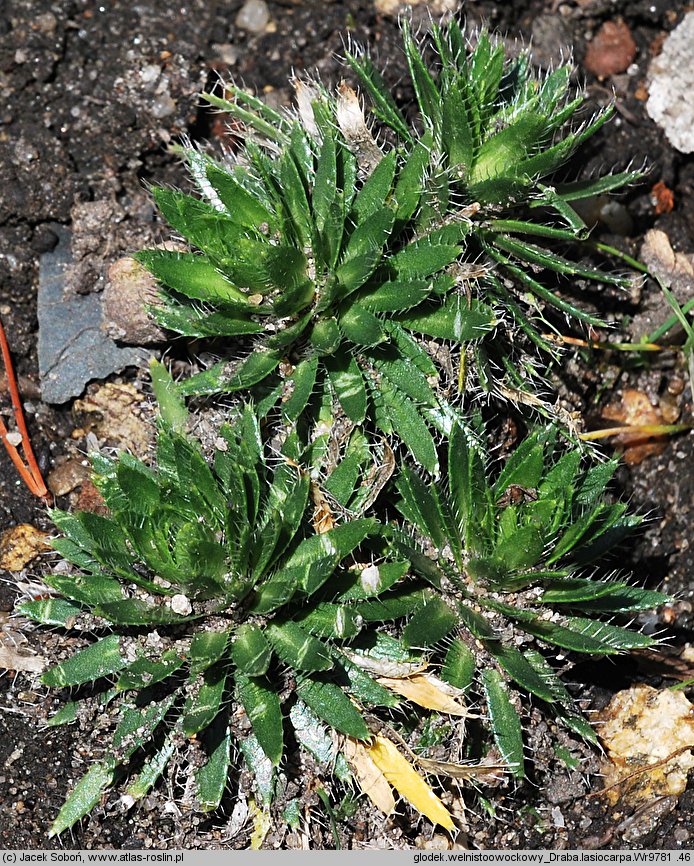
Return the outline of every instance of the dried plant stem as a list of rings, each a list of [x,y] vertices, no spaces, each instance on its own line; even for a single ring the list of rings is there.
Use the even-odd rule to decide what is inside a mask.
[[[617,435],[641,435],[645,437],[649,437],[669,435],[690,430],[692,425],[684,424],[644,424],[642,425],[625,425],[587,432],[579,435],[579,438],[584,441],[593,441]]]
[[[675,351],[676,347],[663,346],[656,343],[648,342],[637,343],[621,342],[617,342],[613,343],[601,341],[588,340],[567,336],[547,333],[541,335],[542,338],[554,343],[570,345],[585,348],[605,350],[625,351],[645,351],[649,352],[670,351]]]

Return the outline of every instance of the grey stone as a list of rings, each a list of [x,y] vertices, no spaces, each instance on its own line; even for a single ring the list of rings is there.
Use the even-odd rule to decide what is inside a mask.
[[[672,145],[683,153],[694,153],[694,12],[689,12],[667,38],[660,54],[651,61],[649,68],[649,98],[646,106],[649,115],[664,131],[666,136]]]
[[[41,256],[38,301],[39,336],[38,341],[39,370],[42,399],[48,403],[59,404],[80,395],[89,381],[104,378],[129,366],[138,366],[147,362],[147,351],[135,348],[121,348],[101,331],[101,301],[99,295],[64,295],[65,269],[71,264],[70,232],[62,226],[55,224],[50,227],[58,237],[58,244],[54,250]]]

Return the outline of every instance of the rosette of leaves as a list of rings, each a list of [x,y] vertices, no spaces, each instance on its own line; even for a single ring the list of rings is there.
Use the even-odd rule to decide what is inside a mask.
[[[392,543],[435,591],[407,623],[403,636],[405,645],[434,653],[442,662],[442,676],[459,689],[475,689],[486,701],[491,728],[502,756],[523,776],[523,746],[521,722],[509,692],[508,684],[545,703],[565,725],[595,743],[594,731],[576,711],[572,699],[549,662],[556,651],[605,656],[654,645],[655,640],[618,622],[667,601],[666,595],[612,579],[594,579],[584,573],[587,565],[601,558],[640,521],[627,513],[625,504],[609,502],[604,493],[617,464],[613,460],[584,470],[578,449],[558,455],[553,428],[535,431],[513,452],[493,482],[481,438],[456,426],[449,441],[447,487],[426,482],[412,468],[403,468],[396,484],[401,497],[397,506],[406,522],[402,527],[388,526]]]
[[[163,285],[163,306],[153,311],[161,325],[186,336],[233,338],[235,361],[224,361],[180,384],[182,395],[251,389],[280,401],[290,421],[300,416],[313,392],[329,388],[351,420],[360,424],[368,417],[386,435],[395,434],[429,472],[438,469],[429,425],[449,433],[452,412],[471,365],[483,387],[492,392],[500,379],[524,389],[537,374],[531,356],[518,358],[513,349],[521,332],[543,349],[552,350],[535,325],[542,304],[580,321],[599,324],[597,319],[556,294],[541,281],[540,271],[622,285],[624,280],[570,260],[556,250],[586,238],[587,229],[570,202],[619,188],[637,175],[632,171],[584,183],[549,187],[547,178],[609,118],[609,109],[576,130],[569,124],[584,98],[569,99],[569,68],[564,66],[544,77],[534,74],[527,55],[511,59],[483,33],[469,52],[457,23],[432,28],[434,62],[429,68],[406,23],[403,42],[420,113],[419,123],[409,125],[367,57],[347,54],[373,102],[374,114],[397,135],[397,144],[377,143],[364,119],[356,94],[343,84],[335,97],[318,84],[297,83],[297,116],[285,116],[239,88],[229,85],[224,98],[208,93],[207,100],[239,121],[241,140],[230,164],[223,164],[192,148],[183,149],[202,198],[163,188],[152,191],[162,214],[193,251],[148,250],[137,256]],[[500,321],[510,327],[515,339],[479,340]],[[460,365],[455,377],[447,363],[445,378],[436,359],[452,356]],[[475,365],[466,364],[466,345],[476,346]]]
[[[405,118],[369,57],[360,51],[348,51],[347,59],[371,98],[373,114],[395,134],[408,154],[416,152],[425,141],[430,150],[430,188],[436,189],[437,219],[450,219],[459,208],[475,214],[468,235],[467,256],[478,254],[495,270],[482,281],[485,296],[503,306],[517,327],[542,349],[550,350],[517,293],[524,293],[572,319],[595,325],[604,324],[597,317],[554,293],[537,275],[543,272],[626,287],[630,279],[601,271],[561,254],[557,248],[573,246],[587,238],[590,231],[571,203],[618,190],[641,176],[639,171],[626,171],[578,182],[557,182],[555,175],[584,142],[596,133],[613,114],[612,105],[581,123],[574,120],[587,101],[583,94],[574,95],[570,83],[571,66],[565,64],[548,73],[534,71],[528,51],[509,58],[502,42],[494,42],[486,31],[479,33],[472,48],[455,20],[443,27],[433,24],[429,39],[415,40],[406,19],[403,23],[404,50],[419,117],[418,125]]]
[[[95,482],[109,508],[109,514],[51,512],[61,534],[53,547],[80,572],[47,575],[45,580],[60,596],[23,602],[20,611],[40,623],[99,638],[42,674],[46,686],[72,689],[95,683],[113,683],[104,696],[115,724],[109,749],[76,785],[50,831],[59,834],[88,812],[115,781],[129,775],[125,802],[131,804],[147,794],[176,752],[185,752],[189,738],[196,736],[200,753],[194,761],[198,807],[208,811],[219,806],[227,781],[234,737],[230,728],[233,700],[244,708],[255,740],[240,744],[273,771],[284,757],[286,715],[295,728],[293,738],[315,744],[321,721],[336,731],[364,741],[370,734],[359,707],[396,706],[397,698],[349,660],[345,649],[373,624],[402,617],[423,601],[423,589],[417,585],[385,603],[380,598],[408,573],[408,561],[379,558],[378,524],[373,518],[356,519],[318,535],[307,533],[305,519],[311,482],[297,461],[302,450],[291,436],[272,469],[264,455],[257,418],[250,408],[243,408],[233,426],[222,429],[212,469],[195,443],[165,424],[159,432],[155,470],[126,453],[116,459],[94,457]],[[79,713],[79,702],[70,702],[54,723],[73,720]]]
[[[421,183],[429,153],[424,146],[403,160],[394,149],[385,155],[376,147],[368,177],[338,126],[343,109],[321,89],[304,87],[303,123],[286,119],[239,90],[236,98],[250,105],[241,115],[266,135],[274,149],[267,152],[247,138],[237,165],[228,170],[196,151],[187,154],[206,201],[170,189],[154,189],[154,198],[167,221],[199,252],[143,251],[136,257],[165,285],[164,306],[153,310],[160,324],[187,336],[228,337],[254,337],[242,361],[222,362],[179,384],[182,395],[238,391],[264,385],[262,406],[280,401],[285,418],[297,420],[315,393],[332,393],[351,422],[362,425],[368,414],[380,431],[397,436],[428,471],[437,471],[436,452],[429,425],[448,430],[450,408],[436,387],[438,367],[417,339],[422,336],[459,343],[477,338],[494,326],[495,316],[489,305],[467,297],[456,274],[445,269],[461,256],[469,223],[462,218],[444,226],[424,225],[416,218],[426,193]]]

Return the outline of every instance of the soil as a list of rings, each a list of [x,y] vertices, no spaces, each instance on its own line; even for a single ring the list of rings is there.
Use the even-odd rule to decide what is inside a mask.
[[[224,133],[215,117],[200,106],[197,93],[223,75],[265,94],[278,105],[290,103],[289,74],[316,71],[335,84],[344,73],[336,61],[346,38],[371,43],[390,83],[398,83],[403,73],[396,16],[381,13],[374,2],[268,1],[271,24],[261,35],[243,31],[234,23],[242,2],[194,0],[179,5],[157,0],[121,2],[6,0],[0,22],[0,310],[20,379],[34,449],[45,473],[68,460],[80,462],[89,444],[70,404],[51,406],[41,401],[38,380],[36,303],[40,258],[57,244],[56,225],[76,231],[81,204],[105,202],[121,216],[103,232],[109,241],[97,247],[82,277],[98,283],[112,260],[161,232],[145,194],[146,183],[187,185],[183,170],[167,146],[186,134],[194,140],[219,139]],[[465,5],[467,23],[487,22],[511,38],[532,39],[537,59],[549,66],[571,50],[594,105],[603,105],[615,94],[618,116],[584,150],[580,168],[647,163],[650,174],[623,199],[632,224],[627,235],[613,236],[604,228],[600,239],[637,254],[644,232],[655,227],[667,233],[676,252],[694,253],[694,162],[673,149],[645,112],[644,86],[648,62],[686,10],[685,0],[566,0],[523,0],[512,3],[481,1]],[[73,728],[45,729],[45,721],[61,701],[25,675],[6,672],[0,679],[0,848],[246,847],[250,831],[232,810],[209,818],[177,813],[163,791],[150,796],[139,809],[124,815],[110,799],[62,839],[47,839],[47,830],[70,787],[99,746],[96,738]],[[562,759],[539,712],[529,726],[534,770],[529,782],[490,790],[467,814],[467,845],[484,848],[685,848],[694,842],[694,789],[669,802],[656,801],[636,815],[606,807],[600,798],[587,796],[599,788],[597,755],[574,740],[566,740],[571,768]],[[690,638],[694,623],[694,550],[688,532],[694,493],[692,436],[669,439],[661,453],[619,471],[623,492],[648,521],[627,556],[638,581],[663,588],[679,600],[643,624],[648,630],[666,629],[670,644],[661,662],[645,657],[577,665],[569,672],[575,694],[587,710],[603,707],[612,693],[635,682],[668,683],[666,664]],[[578,356],[570,362],[568,398],[591,421],[620,388],[637,387],[657,399],[686,374],[677,358],[629,368],[615,358]],[[431,847],[442,841],[404,812],[384,822],[362,797],[354,813],[338,827],[342,847]],[[599,80],[583,66],[587,44],[604,22],[622,18],[637,50],[629,70]],[[0,531],[23,522],[50,529],[45,507],[23,489],[5,452],[0,448]],[[58,635],[23,631],[9,615],[20,584],[40,575],[41,563],[34,562],[22,574],[0,573],[0,625],[43,655],[55,650]],[[335,847],[327,821],[315,820],[308,831],[310,847]],[[674,210],[657,214],[650,190],[660,180],[674,195]],[[297,836],[269,833],[266,847],[300,845]],[[134,368],[110,379],[114,385],[142,384]],[[689,385],[677,397],[684,420],[692,416]],[[415,21],[426,22],[431,10],[425,2],[412,7]],[[641,303],[654,299],[655,286],[645,285]],[[57,500],[63,508],[75,503],[66,495]],[[294,768],[306,778],[312,767]],[[637,311],[615,307],[620,316]],[[0,394],[4,412],[10,402]]]

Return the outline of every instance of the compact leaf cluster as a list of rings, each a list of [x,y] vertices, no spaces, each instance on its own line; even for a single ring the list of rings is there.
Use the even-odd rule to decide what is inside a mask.
[[[516,695],[533,696],[560,722],[587,739],[594,737],[551,665],[555,650],[607,655],[654,643],[615,620],[661,603],[665,596],[615,580],[593,579],[585,571],[639,522],[605,494],[616,463],[591,466],[556,425],[532,430],[500,468],[487,458],[489,431],[464,402],[468,360],[490,394],[526,388],[534,363],[520,361],[513,346],[549,347],[537,326],[555,311],[580,321],[598,321],[541,282],[541,272],[621,285],[623,280],[567,258],[556,247],[576,248],[588,231],[570,202],[621,187],[635,176],[621,173],[587,183],[549,185],[548,178],[608,118],[608,111],[577,129],[567,125],[584,100],[570,98],[566,67],[538,79],[526,55],[511,59],[483,32],[469,49],[456,22],[432,27],[430,43],[418,45],[404,24],[404,47],[420,117],[402,114],[366,55],[347,53],[383,126],[377,142],[353,90],[343,84],[335,96],[316,83],[297,83],[297,116],[284,116],[235,86],[208,101],[235,117],[245,131],[232,158],[220,162],[190,147],[184,153],[202,198],[160,188],[152,192],[161,212],[190,248],[144,250],[137,257],[162,284],[161,302],[152,312],[163,326],[182,336],[210,339],[225,359],[177,384],[155,363],[152,378],[162,414],[152,467],[129,455],[93,457],[95,477],[107,514],[52,512],[61,535],[53,545],[73,567],[45,577],[55,596],[24,602],[20,611],[40,623],[99,637],[43,675],[54,688],[112,683],[98,698],[112,708],[112,746],[75,787],[51,830],[59,834],[94,807],[109,786],[129,777],[122,802],[131,806],[192,749],[193,799],[202,810],[216,809],[239,769],[233,758],[239,748],[251,764],[267,803],[289,742],[296,741],[344,780],[359,748],[382,761],[398,749],[375,731],[395,722],[394,707],[410,714],[415,729],[430,711],[464,713],[466,701],[479,703],[488,721],[487,733],[470,744],[469,758],[500,755],[508,771],[524,776],[523,733]],[[239,395],[212,447],[204,449],[187,434],[184,398],[221,392]],[[77,719],[90,692],[60,711],[55,724]],[[450,828],[453,822],[439,800],[429,816]]]
[[[512,60],[483,33],[469,54],[457,23],[432,28],[436,61],[429,72],[406,24],[403,42],[424,131],[409,126],[367,58],[347,55],[374,103],[375,113],[398,139],[383,150],[364,120],[356,93],[343,84],[335,96],[316,83],[297,82],[297,117],[286,117],[233,85],[225,98],[208,94],[210,103],[240,120],[249,129],[229,166],[191,148],[185,154],[202,198],[167,189],[152,190],[161,213],[194,251],[148,250],[137,257],[165,286],[163,306],[154,311],[160,325],[185,336],[233,337],[234,355],[180,384],[184,396],[266,388],[265,400],[282,400],[286,417],[296,420],[315,391],[329,388],[353,423],[369,421],[387,435],[395,434],[427,470],[436,471],[435,452],[427,426],[448,434],[451,404],[465,386],[468,365],[487,391],[531,388],[535,374],[531,359],[514,360],[512,349],[522,335],[533,348],[552,349],[538,328],[543,306],[578,320],[600,325],[600,321],[541,282],[539,271],[626,286],[627,280],[568,259],[554,248],[584,240],[589,231],[570,202],[621,187],[638,175],[631,171],[588,182],[554,187],[543,183],[610,115],[609,109],[577,131],[568,125],[584,99],[568,100],[569,70],[565,66],[538,80],[526,54]],[[442,343],[459,367],[457,376],[424,347]],[[513,339],[503,339],[502,330],[508,326]],[[467,347],[475,361],[466,366]]]

